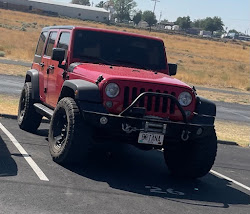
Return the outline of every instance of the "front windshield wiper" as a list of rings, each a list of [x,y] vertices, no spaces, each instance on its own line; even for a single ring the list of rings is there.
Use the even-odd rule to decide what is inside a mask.
[[[137,68],[140,68],[145,70],[149,70],[151,69],[147,68],[144,66],[138,63],[126,60],[118,59],[113,60],[116,62],[122,63],[126,63],[124,64],[134,66]]]
[[[100,57],[94,56],[84,55],[80,55],[81,58],[88,58],[88,59],[101,61],[103,64],[112,65],[112,63],[108,61],[107,60]],[[101,62],[97,62],[95,63],[99,63]]]

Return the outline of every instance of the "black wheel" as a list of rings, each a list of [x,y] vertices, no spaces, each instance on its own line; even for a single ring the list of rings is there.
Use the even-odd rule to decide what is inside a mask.
[[[216,134],[214,129],[213,129],[210,136],[206,136],[202,138],[195,140],[192,142],[178,142],[165,145],[164,151],[164,155],[165,161],[169,169],[172,174],[179,177],[194,178],[198,178],[204,176],[209,172],[213,165],[216,157],[217,151],[217,139]]]
[[[49,146],[51,155],[53,160],[58,163],[61,164],[81,163],[86,165],[88,159],[88,155],[91,143],[91,135],[92,131],[90,127],[86,125],[79,111],[79,109],[74,99],[66,97],[60,100],[56,107],[53,115],[51,120],[49,132]]]
[[[18,124],[21,129],[31,132],[35,132],[37,130],[40,125],[42,119],[42,115],[41,115],[35,111],[35,109],[33,105],[34,104],[34,100],[32,98],[32,85],[30,82],[26,82],[22,90],[19,102],[18,115]]]

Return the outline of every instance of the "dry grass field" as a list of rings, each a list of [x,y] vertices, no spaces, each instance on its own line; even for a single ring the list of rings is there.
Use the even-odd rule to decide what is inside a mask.
[[[145,30],[123,28],[90,22],[65,18],[43,16],[39,15],[20,12],[0,9],[0,51],[4,51],[6,58],[32,61],[35,48],[42,27],[53,25],[77,25],[101,28],[102,27],[109,29],[120,30],[159,37],[164,40],[166,47],[169,61],[173,63],[177,63],[179,66],[177,77],[182,80],[191,84],[196,84],[209,86],[213,87],[232,88],[243,90],[250,90],[250,83],[249,79],[250,75],[250,44],[242,42],[226,42],[226,43],[188,37],[177,35],[171,35],[163,33],[149,32]]]
[[[4,10],[0,9],[0,51],[4,52],[6,58],[11,59],[28,61],[32,61],[37,41],[41,30],[44,26],[59,25],[76,25],[126,31],[141,34],[155,36],[163,39],[166,46],[169,62],[178,63],[178,73],[176,77],[181,80],[190,84],[206,86],[216,88],[227,88],[246,91],[250,91],[250,43],[238,42],[233,41],[229,42],[219,42],[187,37],[185,36],[151,32],[144,30],[124,28],[91,22],[84,21],[65,18],[51,17],[14,11]],[[237,142],[239,145],[248,146],[250,138],[250,128],[248,125],[216,121],[216,129],[218,137],[221,140]],[[250,104],[249,95],[243,96],[225,96],[225,94],[202,91],[199,94],[213,100],[218,100],[228,102],[235,102],[245,104]],[[17,114],[18,99],[16,98],[0,95],[0,113]],[[1,64],[1,69],[0,73],[6,73],[14,75],[24,75],[27,68],[20,66],[13,66]]]

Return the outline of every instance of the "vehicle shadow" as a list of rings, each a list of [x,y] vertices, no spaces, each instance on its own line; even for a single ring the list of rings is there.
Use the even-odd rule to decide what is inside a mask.
[[[177,202],[193,205],[223,208],[227,208],[231,205],[250,205],[250,196],[231,184],[229,181],[222,179],[210,174],[200,179],[193,180],[181,179],[176,178],[170,175],[165,164],[163,156],[161,151],[141,151],[129,145],[121,145],[119,146],[106,148],[98,148],[92,153],[90,161],[87,168],[84,170],[79,166],[71,166],[65,167],[69,170],[80,175],[96,181],[105,182],[112,188],[142,195],[158,197]]]
[[[0,135],[0,177],[12,176],[16,176],[18,171],[17,165],[13,158],[12,158],[10,153],[5,143],[1,137]]]

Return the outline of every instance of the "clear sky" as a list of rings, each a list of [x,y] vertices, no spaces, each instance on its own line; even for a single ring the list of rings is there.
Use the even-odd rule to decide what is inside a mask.
[[[180,16],[190,16],[191,20],[217,16],[221,17],[225,25],[229,29],[235,29],[241,32],[250,34],[250,0],[157,0],[156,9],[155,11],[158,21],[162,12],[162,19],[167,19],[170,21],[174,21]],[[144,11],[147,10],[153,10],[154,6],[154,0],[135,0],[137,3],[137,7],[136,9]],[[90,0],[91,4],[93,2],[95,6],[101,0]],[[67,2],[71,2],[71,0],[55,0],[53,1]]]

